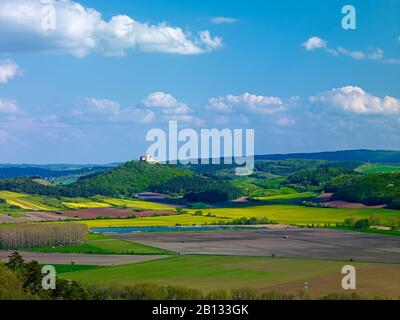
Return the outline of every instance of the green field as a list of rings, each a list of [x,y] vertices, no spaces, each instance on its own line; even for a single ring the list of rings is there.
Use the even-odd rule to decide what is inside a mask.
[[[14,206],[26,211],[48,211],[71,210],[79,209],[102,208],[110,207],[127,208],[131,208],[139,210],[174,210],[174,207],[157,203],[138,200],[122,199],[98,196],[87,198],[62,198],[58,199],[50,197],[31,195],[7,191],[0,191],[0,198],[6,200],[7,204]]]
[[[347,218],[365,219],[370,217],[373,213],[379,215],[383,224],[388,223],[390,217],[395,217],[400,218],[400,211],[396,210],[380,209],[347,209],[325,208],[315,208],[293,205],[269,205],[265,206],[254,206],[235,208],[217,208],[204,210],[205,213],[210,213],[215,216],[233,219],[244,217],[250,218],[253,217],[262,217],[267,218],[277,223],[304,225],[308,225],[312,224],[317,225],[323,225],[329,223],[335,223],[342,222]]]
[[[73,265],[70,264],[66,265],[54,265],[57,275],[63,274],[64,273],[75,272],[80,271],[98,269],[103,267],[101,266],[82,265]]]
[[[71,245],[56,247],[47,247],[31,249],[27,251],[56,253],[72,253],[105,254],[119,254],[142,255],[154,254],[155,255],[172,253],[168,251],[138,243],[111,238],[100,234],[89,234],[86,242],[81,245]]]
[[[143,201],[139,200],[119,199],[106,197],[101,197],[97,196],[96,199],[110,205],[118,207],[126,207],[142,209],[157,210],[172,210],[175,208],[173,207],[168,205],[152,202]]]
[[[203,215],[193,215],[199,210],[189,210],[189,214],[150,217],[131,219],[117,219],[93,220],[81,221],[90,228],[97,227],[154,226],[197,225],[214,224],[221,222],[228,224],[230,221],[241,218],[250,218],[254,217],[259,218],[266,218],[276,223],[300,225],[308,225],[323,226],[326,224],[331,224],[342,223],[346,218],[367,219],[374,214],[378,214],[383,225],[389,223],[390,217],[396,217],[400,220],[400,211],[396,210],[380,209],[348,209],[326,208],[315,208],[293,205],[263,205],[256,206],[225,208],[211,208],[201,210]]]
[[[65,208],[58,200],[46,197],[30,195],[12,192],[6,191],[0,191],[0,198],[6,200],[7,204],[18,207],[24,210],[39,211],[56,211],[61,207]]]
[[[284,179],[283,178],[265,179],[258,179],[250,177],[240,177],[232,180],[232,184],[236,187],[244,191],[246,195],[253,198],[273,196],[280,195],[294,194],[298,194],[296,190],[288,187],[282,187],[281,185]]]
[[[102,208],[111,207],[112,205],[110,204],[97,201],[93,201],[92,199],[80,198],[64,198],[64,200],[62,204],[71,209],[83,209],[98,208]]]
[[[400,172],[400,166],[383,165],[379,164],[372,164],[368,165],[363,165],[358,168],[357,167],[357,171],[365,174],[384,173],[393,173]]]
[[[158,226],[195,225],[214,224],[220,221],[225,221],[229,223],[230,219],[226,219],[210,217],[200,216],[196,216],[189,214],[184,214],[180,215],[162,216],[129,219],[115,219],[95,220],[91,220],[79,221],[85,224],[90,228],[117,227],[142,226]]]
[[[128,265],[118,266],[89,270],[85,270],[61,274],[61,278],[79,281],[83,283],[105,285],[131,285],[139,283],[153,283],[163,285],[175,285],[199,289],[205,292],[222,289],[252,288],[262,292],[267,292],[273,290],[280,292],[288,292],[297,293],[304,288],[304,281],[308,281],[310,286],[310,293],[321,294],[340,290],[341,268],[347,263],[344,261],[254,257],[226,256],[196,256],[177,256],[161,260],[144,262]],[[352,263],[360,272],[358,286],[362,292],[385,295],[398,294],[399,284],[394,284],[391,276],[384,276],[389,272],[400,272],[400,265],[361,263]],[[384,272],[380,277],[381,283],[370,287],[369,281],[379,276],[379,272]]]
[[[302,200],[317,197],[315,196],[319,195],[313,192],[304,192],[298,193],[300,192],[294,192],[296,193],[279,194],[267,196],[259,197],[256,198],[256,200],[264,201],[270,203],[279,203],[283,202],[300,201]]]

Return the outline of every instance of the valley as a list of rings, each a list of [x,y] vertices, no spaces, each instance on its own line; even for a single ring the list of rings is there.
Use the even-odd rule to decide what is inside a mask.
[[[400,210],[398,210],[400,175],[383,164],[376,164],[372,167],[385,169],[374,171],[371,166],[354,161],[343,162],[314,159],[288,159],[284,160],[257,160],[253,175],[246,177],[236,177],[231,166],[180,166],[153,164],[132,161],[117,167],[78,178],[76,182],[62,185],[38,176],[0,179],[0,259],[7,263],[10,251],[1,251],[1,238],[11,226],[60,225],[70,223],[83,225],[88,231],[84,242],[79,244],[63,244],[15,248],[27,262],[37,261],[41,264],[53,264],[59,272],[59,278],[77,281],[83,285],[128,285],[135,286],[150,282],[156,286],[182,286],[196,290],[205,295],[221,289],[223,295],[234,295],[235,290],[250,290],[257,295],[268,294],[273,291],[300,299],[305,282],[309,283],[309,294],[314,298],[331,294],[345,294],[340,286],[341,266],[352,264],[359,270],[357,294],[369,297],[399,298],[395,294],[400,291],[400,280],[390,275],[399,274],[400,258]],[[398,167],[390,163],[390,168]]]

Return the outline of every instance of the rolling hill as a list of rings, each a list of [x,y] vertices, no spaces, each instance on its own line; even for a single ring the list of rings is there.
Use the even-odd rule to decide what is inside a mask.
[[[362,150],[329,151],[328,152],[306,153],[277,154],[263,155],[256,155],[255,158],[257,160],[276,160],[299,159],[321,160],[334,161],[359,162],[386,163],[400,163],[400,151],[372,150],[366,150],[360,149]]]

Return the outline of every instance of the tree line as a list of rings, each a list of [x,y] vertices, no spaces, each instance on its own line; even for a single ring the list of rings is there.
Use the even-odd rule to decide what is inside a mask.
[[[43,247],[67,245],[77,245],[85,242],[88,230],[87,226],[79,223],[61,223],[59,224],[28,224],[24,225],[22,224],[9,226],[0,228],[0,249],[5,250]]]

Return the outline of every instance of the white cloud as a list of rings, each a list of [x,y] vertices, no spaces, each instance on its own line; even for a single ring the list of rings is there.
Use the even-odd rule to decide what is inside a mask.
[[[281,126],[289,126],[297,124],[295,120],[290,118],[284,117],[285,118],[280,118],[277,122],[278,125]]]
[[[328,47],[328,42],[318,37],[314,36],[315,37],[310,38],[305,42],[301,45],[308,51],[320,49],[324,50],[333,56],[347,56],[359,60],[373,60],[391,64],[398,64],[400,60],[396,59],[384,59],[385,55],[383,50],[379,48],[371,48],[365,51],[359,50],[350,50],[341,46],[335,47],[337,48],[332,48]]]
[[[20,69],[19,67],[14,61],[10,60],[2,60],[4,61],[0,61],[0,84],[4,84],[6,83],[20,73]]]
[[[338,53],[348,56],[349,56],[355,59],[361,59],[376,60],[380,60],[384,58],[384,52],[383,50],[379,48],[371,49],[371,50],[367,52],[359,51],[353,51],[340,47],[336,49]]]
[[[143,101],[144,106],[150,108],[157,108],[161,110],[165,114],[186,114],[191,111],[189,107],[184,103],[178,101],[175,97],[170,94],[162,92],[154,92],[147,96]]]
[[[95,122],[99,120],[104,120],[108,122],[121,123],[137,123],[146,124],[153,123],[160,120],[164,121],[175,120],[196,125],[202,124],[202,120],[194,116],[192,110],[184,103],[177,100],[173,95],[162,92],[155,92],[150,94],[143,100],[141,104],[135,107],[124,107],[118,102],[107,99],[85,98],[79,101],[80,108],[73,111],[73,116],[77,117],[88,122]]]
[[[313,103],[324,105],[326,106],[339,108],[343,111],[360,114],[395,114],[400,113],[400,100],[390,96],[380,97],[375,96],[356,86],[347,86],[337,89],[336,88],[326,92],[321,93],[315,96],[310,97],[309,100]]]
[[[389,64],[400,64],[400,59],[396,59],[392,58],[391,59],[387,59],[383,61],[384,63]]]
[[[150,109],[156,113],[156,118],[165,121],[169,121],[173,120],[184,123],[189,123],[198,126],[202,125],[204,123],[203,120],[193,115],[194,111],[185,103],[178,101],[173,95],[159,91],[149,94],[142,102],[145,107]]]
[[[241,95],[228,95],[224,97],[213,98],[209,99],[207,108],[211,110],[222,112],[232,112],[234,108],[239,108],[244,107],[248,111],[253,113],[262,114],[272,114],[278,112],[284,111],[285,107],[283,102],[280,97],[260,96],[248,93],[245,93]]]
[[[311,51],[316,49],[327,48],[327,41],[324,40],[316,36],[309,38],[306,42],[302,43],[302,45],[307,51]]]
[[[79,57],[83,57],[94,51],[105,55],[118,56],[126,54],[127,50],[137,49],[144,52],[155,52],[179,54],[199,54],[207,52],[220,46],[215,45],[222,40],[217,37],[213,38],[205,33],[199,33],[199,37],[193,37],[187,32],[178,27],[172,27],[164,23],[153,25],[136,21],[127,15],[115,15],[108,21],[103,20],[101,13],[93,9],[84,7],[78,3],[70,0],[55,0],[51,2],[55,9],[55,28],[44,28],[42,24],[45,17],[42,10],[44,5],[41,0],[0,0],[0,36],[2,40],[0,44],[0,52],[38,51],[43,52],[67,52]]]
[[[233,18],[219,16],[217,17],[213,17],[211,21],[214,24],[219,25],[226,24],[230,24],[237,23],[238,21],[237,19]]]
[[[148,124],[153,123],[156,119],[156,115],[153,111],[131,107],[127,108],[124,108],[121,113],[118,117],[112,118],[112,121],[119,122],[128,122],[135,123]]]
[[[86,105],[87,105],[90,110],[91,108],[93,112],[106,114],[113,115],[119,115],[121,112],[121,105],[117,102],[111,100],[105,99],[85,98],[84,101]]]
[[[19,113],[19,109],[16,102],[17,101],[5,99],[0,99],[0,113],[14,114]]]
[[[213,39],[209,31],[205,30],[207,31],[203,31],[199,32],[199,37],[201,42],[206,46],[207,50],[211,51],[212,50],[217,49],[223,46],[222,38],[218,37],[214,37]]]
[[[155,119],[155,113],[150,110],[132,107],[124,107],[119,103],[115,101],[107,99],[97,99],[92,97],[81,99],[80,103],[81,107],[73,111],[73,117],[83,118],[88,121],[98,121],[99,119],[103,119],[109,122],[132,123],[152,123]]]

